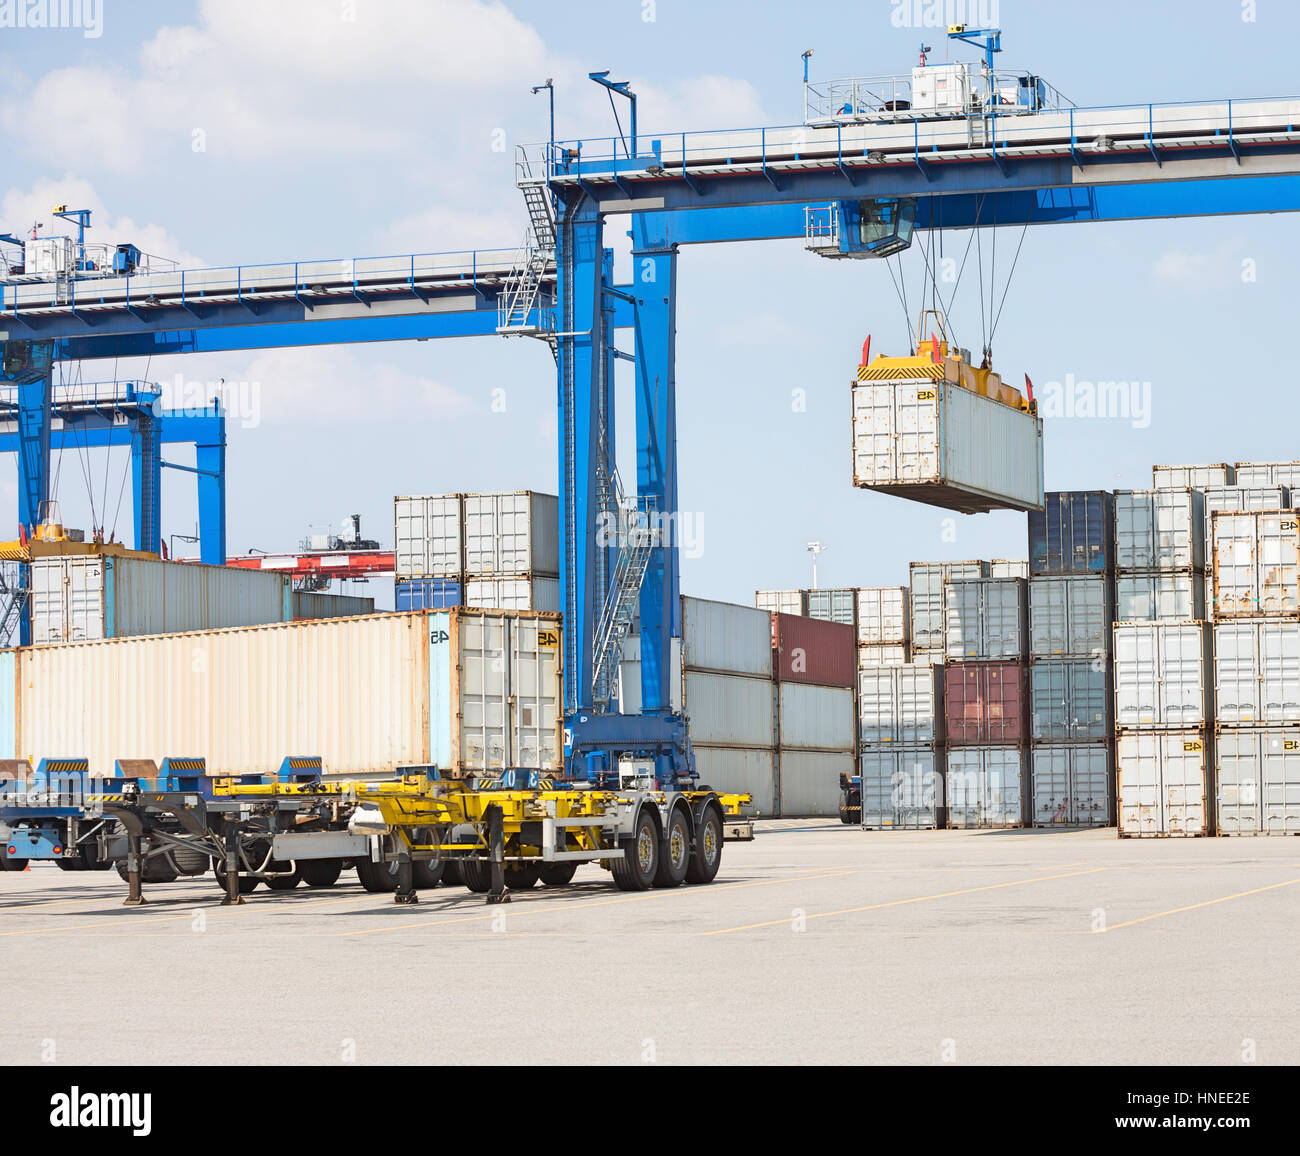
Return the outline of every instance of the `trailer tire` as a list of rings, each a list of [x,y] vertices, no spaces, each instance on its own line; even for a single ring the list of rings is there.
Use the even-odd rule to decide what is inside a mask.
[[[550,864],[539,868],[539,878],[543,885],[549,887],[557,887],[564,886],[570,883],[575,875],[578,863],[573,862]]]
[[[443,860],[443,867],[441,882],[444,887],[464,886],[461,861],[453,859]]]
[[[527,866],[523,867],[509,867],[504,870],[504,880],[508,890],[524,890],[533,888],[538,882],[540,875],[539,868]]]
[[[670,888],[679,886],[685,881],[694,850],[691,826],[686,813],[680,806],[670,813],[667,830],[660,851],[654,882],[655,888]]]
[[[334,886],[343,871],[343,860],[335,858],[331,859],[303,860],[299,865],[302,878],[309,888],[328,888]]]
[[[482,894],[487,893],[491,887],[491,865],[488,860],[477,858],[466,858],[460,863],[462,878],[465,886],[472,892]]]
[[[238,891],[239,895],[247,895],[256,889],[261,880],[254,876],[241,873],[237,877]],[[213,876],[219,887],[224,891],[226,887],[226,873],[222,864],[213,868]],[[153,882],[146,875],[143,879],[144,882]]]
[[[29,864],[29,859],[15,857],[11,858],[7,857],[0,861],[0,870],[20,872],[26,870]]]
[[[365,891],[376,893],[386,893],[396,891],[398,884],[396,862],[384,862],[376,863],[368,858],[358,858],[355,862],[358,877]]]
[[[700,816],[695,834],[694,845],[686,876],[688,882],[694,884],[710,884],[716,876],[720,867],[723,839],[723,822],[718,806],[711,804],[705,807]]]
[[[88,869],[86,864],[79,856],[70,858],[62,857],[54,861],[59,869],[66,871],[80,871]]]
[[[264,879],[269,889],[276,891],[287,891],[295,889],[301,881],[302,877],[301,867],[295,862],[287,864],[282,861],[272,860],[267,866],[267,870],[280,871],[291,865],[293,869],[291,874]]]
[[[649,807],[643,807],[637,817],[632,836],[619,841],[624,853],[622,857],[610,861],[610,869],[617,888],[626,891],[645,891],[654,884],[659,864],[660,837],[657,823]]]
[[[443,877],[445,866],[445,860],[425,860],[412,862],[413,884],[416,890],[427,890],[436,887]]]

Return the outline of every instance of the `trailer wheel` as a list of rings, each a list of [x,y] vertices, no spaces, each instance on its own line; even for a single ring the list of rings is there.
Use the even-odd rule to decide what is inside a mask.
[[[330,888],[337,882],[343,869],[342,859],[335,859],[304,860],[299,863],[301,877],[309,888]]]
[[[239,895],[246,895],[255,890],[261,881],[258,877],[241,873],[237,876],[238,890]],[[222,890],[226,890],[226,874],[223,866],[218,866],[213,869],[214,879]],[[152,882],[146,874],[143,878],[143,882]],[[124,870],[124,866],[119,869],[119,874]]]
[[[365,857],[356,859],[355,864],[359,880],[366,891],[374,893],[384,893],[396,891],[398,885],[397,862],[386,862],[376,863]]]
[[[548,887],[557,887],[564,886],[571,882],[576,872],[578,862],[571,862],[550,864],[539,868],[539,877],[542,884]]]
[[[71,858],[61,857],[55,861],[59,869],[66,871],[81,871],[87,869],[86,863],[79,856]]]
[[[29,864],[29,860],[25,858],[8,857],[0,860],[0,869],[7,871],[15,871],[20,872],[26,870]]]
[[[432,861],[425,860],[413,862],[413,883],[416,890],[427,890],[436,887],[443,877],[445,866],[445,860]]]
[[[624,852],[623,857],[609,861],[616,887],[625,891],[641,891],[649,889],[654,884],[659,862],[659,834],[657,825],[648,807],[643,807],[637,818],[633,836],[621,841]]]
[[[671,813],[653,885],[658,888],[669,888],[678,886],[685,881],[694,848],[690,824],[684,811],[679,807]]]
[[[296,862],[286,863],[282,861],[272,860],[267,866],[266,870],[281,871],[292,865],[293,869],[291,874],[265,879],[268,888],[275,891],[288,891],[296,888],[302,880],[301,868]]]
[[[524,890],[532,888],[537,884],[540,876],[539,868],[534,867],[507,867],[504,872],[504,881],[509,890]]]
[[[693,850],[686,874],[687,881],[693,884],[710,884],[716,876],[720,867],[723,839],[722,819],[717,806],[709,805],[704,809],[697,827]]]
[[[453,859],[443,860],[443,867],[441,879],[442,886],[464,886],[461,861]]]
[[[467,858],[460,863],[462,877],[464,884],[471,892],[483,894],[489,892],[491,885],[491,864],[487,859]]]

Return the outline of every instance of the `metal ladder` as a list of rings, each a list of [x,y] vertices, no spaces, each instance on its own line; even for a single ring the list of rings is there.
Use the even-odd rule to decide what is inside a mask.
[[[5,565],[0,567],[0,644],[7,646],[16,646],[23,611],[29,599],[30,590],[21,585],[21,567],[12,567]]]
[[[556,228],[549,190],[545,178],[521,178],[517,183],[523,194],[530,221],[511,271],[504,284],[498,303],[498,321],[497,330],[498,334],[535,336],[547,341],[554,353],[555,344],[553,317],[540,316],[537,323],[530,322],[530,317],[539,300],[542,280],[554,265],[556,250]]]
[[[608,710],[613,696],[613,687],[624,641],[634,618],[639,594],[652,550],[659,542],[655,526],[657,507],[652,497],[623,500],[620,512],[620,548],[613,576],[594,634],[593,675],[593,703],[596,708]]]

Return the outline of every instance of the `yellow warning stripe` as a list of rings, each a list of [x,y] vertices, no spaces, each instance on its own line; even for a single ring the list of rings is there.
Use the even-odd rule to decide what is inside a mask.
[[[876,369],[858,366],[858,381],[896,380],[907,379],[913,380],[918,379],[940,380],[943,375],[943,368],[938,365],[914,367],[888,367]]]

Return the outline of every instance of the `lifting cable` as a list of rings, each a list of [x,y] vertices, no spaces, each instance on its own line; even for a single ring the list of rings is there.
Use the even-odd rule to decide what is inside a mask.
[[[953,290],[944,309],[945,315],[950,314],[954,300],[962,278],[971,246],[978,232],[978,224],[982,208],[984,194],[980,194],[976,208],[976,224],[971,230]]]
[[[996,331],[1016,267],[1028,226],[1030,218],[1027,214],[1019,241],[1014,255],[1012,264],[996,314],[993,319],[989,340],[991,344],[993,335]]]

